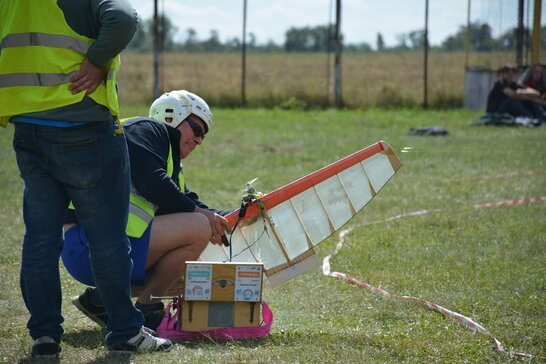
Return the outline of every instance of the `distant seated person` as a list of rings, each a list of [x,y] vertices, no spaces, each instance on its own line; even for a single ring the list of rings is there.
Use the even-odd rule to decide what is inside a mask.
[[[536,91],[541,98],[544,99],[546,98],[546,66],[537,63],[537,64],[532,65],[525,70],[519,79],[518,82],[531,91],[531,92]]]
[[[533,90],[517,84],[514,80],[516,71],[515,67],[505,66],[498,70],[500,78],[494,85],[488,96],[487,107],[487,113],[504,113],[509,114],[517,118],[522,117],[536,120],[536,123],[545,123],[546,119],[543,112],[542,107],[546,107],[546,100],[541,99],[539,93]]]
[[[135,305],[144,315],[146,327],[155,330],[164,316],[164,304],[150,296],[161,296],[184,275],[185,261],[197,260],[209,242],[219,245],[223,244],[222,238],[229,228],[229,222],[222,216],[230,212],[212,209],[199,200],[197,194],[186,188],[181,162],[197,147],[202,144],[205,136],[212,128],[212,114],[208,105],[202,98],[185,90],[167,92],[152,103],[148,117],[136,117],[123,121],[130,159],[131,185],[128,222],[126,232],[129,239],[127,248],[133,261],[132,284],[141,288]],[[92,320],[105,328],[108,319],[102,300],[96,288],[90,262],[87,235],[78,218],[78,206],[67,211],[64,228],[64,246],[61,256],[68,273],[80,282],[90,286],[72,301],[76,307]]]

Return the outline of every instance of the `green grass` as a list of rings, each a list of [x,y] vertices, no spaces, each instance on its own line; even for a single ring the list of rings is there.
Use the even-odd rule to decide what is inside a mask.
[[[84,289],[62,270],[65,325],[62,362],[206,363],[215,362],[472,362],[518,362],[522,360],[496,351],[490,337],[473,333],[459,324],[415,303],[398,299],[403,294],[428,300],[469,317],[485,327],[510,350],[546,356],[546,203],[476,209],[474,204],[546,195],[545,161],[546,149],[546,128],[470,127],[469,122],[480,114],[464,110],[436,111],[405,110],[385,111],[372,109],[364,111],[303,111],[215,109],[215,128],[205,142],[185,163],[185,181],[210,205],[226,209],[238,206],[245,181],[258,177],[255,187],[263,192],[268,192],[381,139],[391,144],[405,165],[369,205],[343,228],[354,228],[347,236],[342,250],[331,259],[332,268],[390,292],[394,297],[385,298],[367,290],[323,275],[319,267],[274,289],[267,287],[264,296],[276,316],[270,336],[258,340],[227,342],[201,341],[179,343],[171,353],[110,358],[102,344],[104,333],[70,304],[70,297]],[[22,183],[19,178],[11,145],[12,127],[0,134],[0,216],[3,222],[0,233],[0,309],[4,317],[0,330],[0,363],[29,362],[30,340],[25,327],[28,316],[19,291],[20,243],[24,229],[21,216]],[[444,126],[450,133],[447,137],[407,136],[408,128],[432,125]],[[339,237],[336,233],[316,249],[321,257],[332,253]],[[438,209],[427,214],[372,224],[392,216],[424,209]],[[123,109],[126,116],[146,113],[146,107],[134,106]],[[501,178],[480,178],[506,173],[515,175]],[[403,147],[413,147],[409,153],[400,153]]]

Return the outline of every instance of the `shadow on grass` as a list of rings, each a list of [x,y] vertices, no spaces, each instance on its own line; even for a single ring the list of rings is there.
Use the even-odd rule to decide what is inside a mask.
[[[48,359],[40,358],[40,359],[29,356],[30,357],[28,357],[17,362],[19,364],[36,364],[40,363],[49,364],[60,363],[60,358],[52,358]]]
[[[93,329],[86,329],[63,334],[63,342],[75,347],[83,349],[94,350],[102,348],[104,345],[104,339],[107,332],[105,330]],[[131,363],[131,354],[123,354],[107,352],[103,355],[92,360],[82,361],[82,364],[126,364]]]
[[[192,340],[178,341],[174,341],[175,346],[182,346],[188,349],[200,349],[207,348],[211,349],[229,346],[234,346],[251,349],[269,345],[275,346],[278,345],[300,345],[306,342],[337,341],[341,339],[346,341],[350,340],[361,341],[362,337],[358,336],[353,338],[344,334],[330,333],[325,332],[319,333],[313,333],[294,331],[286,331],[288,332],[275,333],[265,337],[241,340],[218,340],[207,338]],[[99,331],[86,330],[66,335],[64,335],[62,340],[76,347],[91,349],[95,349],[102,346],[105,331]]]
[[[128,364],[132,362],[131,358],[131,354],[114,354],[108,353],[103,356],[89,361],[82,361],[81,364]],[[18,364],[41,364],[39,363],[48,364],[56,364],[61,363],[61,359],[59,358],[44,359],[42,358],[40,359],[29,357],[19,361]]]
[[[266,346],[273,347],[300,346],[310,344],[323,343],[344,341],[346,343],[353,341],[355,345],[361,345],[366,338],[358,335],[354,336],[344,334],[332,333],[315,333],[292,331],[275,333],[265,337],[253,339],[239,340],[222,340],[204,339],[184,341],[179,341],[175,342],[176,345],[181,346],[189,350],[204,349],[214,350],[229,347],[233,347],[249,349],[253,349]]]
[[[174,345],[181,346],[187,349],[191,350],[198,349],[215,349],[225,347],[231,347],[235,346],[241,348],[246,348],[251,349],[260,347],[265,345],[269,343],[270,339],[267,337],[263,338],[240,340],[217,340],[204,338],[202,339],[187,341],[176,341]]]
[[[128,364],[132,362],[131,358],[132,354],[121,354],[105,353],[104,356],[97,358],[93,360],[87,361],[81,364]]]
[[[92,329],[83,329],[85,330],[73,331],[75,332],[64,333],[63,337],[63,341],[72,346],[91,350],[96,349],[104,345],[104,340],[106,333],[104,330]]]
[[[63,342],[71,346],[84,349],[93,350],[100,348],[104,345],[104,338],[107,331],[101,330],[95,330],[89,329],[75,332],[71,332],[63,334]],[[100,357],[92,360],[82,361],[82,363],[89,364],[95,363],[98,364],[127,364],[131,362],[131,354],[117,354],[107,353]],[[36,364],[34,363],[54,364],[61,363],[62,353],[61,354],[61,358],[51,358],[47,359],[43,358],[34,358],[30,356],[19,361],[18,364]]]

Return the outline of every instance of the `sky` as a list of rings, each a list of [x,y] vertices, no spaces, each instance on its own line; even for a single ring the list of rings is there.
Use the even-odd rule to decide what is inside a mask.
[[[365,42],[375,47],[378,33],[381,33],[387,46],[398,45],[398,35],[425,28],[425,0],[342,0],[341,29],[346,43],[360,43]],[[285,32],[292,27],[299,27],[324,25],[335,20],[335,0],[247,0],[247,33],[255,34],[258,45],[272,40],[278,44],[283,44]],[[186,39],[188,28],[193,28],[200,40],[209,39],[211,30],[216,30],[222,42],[235,37],[242,39],[243,0],[158,0],[159,12],[165,14],[178,29],[174,39],[181,41]],[[461,25],[466,25],[468,0],[429,0],[429,40],[432,45],[439,45],[447,37],[455,33]],[[471,22],[490,23],[495,37],[517,24],[517,0],[471,0]],[[142,20],[153,17],[154,0],[129,0]],[[524,22],[532,27],[533,0],[525,0]],[[546,23],[546,6],[543,5],[541,15],[542,24]]]

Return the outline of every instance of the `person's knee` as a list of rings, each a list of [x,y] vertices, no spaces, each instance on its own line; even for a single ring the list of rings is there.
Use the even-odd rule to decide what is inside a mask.
[[[212,230],[209,221],[205,215],[197,213],[195,217],[195,235],[196,233],[195,239],[201,243],[201,244],[206,245],[210,240],[212,236]]]

